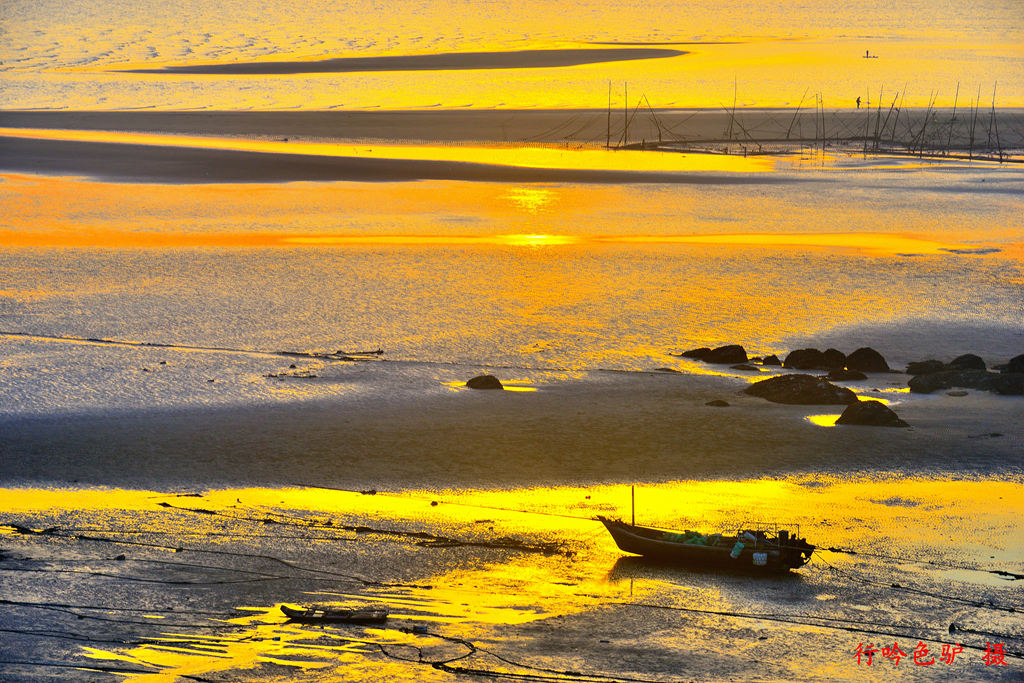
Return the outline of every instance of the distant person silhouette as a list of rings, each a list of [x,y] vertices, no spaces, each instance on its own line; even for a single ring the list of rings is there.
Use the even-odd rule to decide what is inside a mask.
[[[856,101],[856,105],[858,109],[860,108],[861,104],[861,98],[859,97],[857,97]]]

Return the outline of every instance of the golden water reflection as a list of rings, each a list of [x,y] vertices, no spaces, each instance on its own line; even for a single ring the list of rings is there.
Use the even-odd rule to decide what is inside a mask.
[[[243,629],[231,636],[208,636],[200,634],[179,635],[169,634],[152,638],[149,643],[123,651],[84,647],[88,657],[96,660],[117,661],[153,667],[159,671],[127,679],[155,682],[179,680],[183,677],[252,669],[264,662],[297,669],[319,669],[360,662],[377,651],[376,644],[400,644],[408,640],[402,634],[379,631],[373,636],[361,638],[346,637],[345,633],[311,632],[300,625],[284,621],[278,604],[271,608],[252,609],[251,616],[230,619],[226,623]]]
[[[457,520],[477,517],[472,508],[487,508],[510,513],[509,519],[542,530],[589,525],[595,513],[620,512],[629,506],[630,484],[597,484],[583,487],[567,486],[501,490],[452,489],[448,490],[401,490],[368,496],[358,491],[336,488],[301,487],[289,488],[230,488],[181,493],[136,489],[98,488],[3,488],[0,509],[6,513],[43,513],[72,510],[80,513],[158,511],[168,502],[185,507],[191,505],[221,511],[244,508],[288,509],[316,514],[356,513],[402,519],[441,514],[435,506],[424,507],[424,502],[437,500],[452,506],[443,510],[443,516],[454,515]],[[757,501],[789,502],[803,506],[794,498],[829,498],[834,504],[853,505],[863,496],[902,492],[903,496],[947,504],[954,499],[980,506],[979,510],[990,512],[1006,508],[1024,513],[1024,496],[1015,495],[1024,485],[1014,481],[889,478],[880,473],[877,477],[835,477],[823,474],[733,481],[683,481],[643,484],[647,504],[664,516],[688,511],[686,518],[701,518],[720,508],[723,501],[738,509]]]
[[[743,187],[666,186],[643,184],[520,184],[443,181],[386,183],[316,182],[192,185],[130,184],[95,182],[82,179],[5,174],[0,176],[0,201],[8,207],[0,246],[161,247],[202,246],[230,247],[421,246],[603,247],[610,245],[661,245],[673,247],[866,253],[873,256],[920,257],[967,255],[973,260],[1015,258],[1024,252],[1024,239],[1012,210],[1017,207],[994,195],[954,224],[939,219],[960,204],[932,194],[927,201],[903,208],[898,223],[891,219],[888,202],[864,197],[855,184],[840,197],[766,189],[754,193]]]
[[[281,244],[304,245],[335,245],[339,246],[376,245],[407,245],[432,246],[455,245],[493,245],[523,247],[537,247],[570,245],[582,242],[583,238],[567,235],[533,234],[500,234],[496,235],[338,235],[287,237],[280,238]]]
[[[510,189],[506,196],[511,203],[531,214],[536,214],[543,210],[549,209],[557,197],[556,191],[548,187],[519,187]]]

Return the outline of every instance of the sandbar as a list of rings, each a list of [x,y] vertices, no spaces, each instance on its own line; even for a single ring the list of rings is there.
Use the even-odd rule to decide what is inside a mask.
[[[606,62],[672,57],[686,55],[685,50],[633,47],[614,49],[547,49],[428,54],[424,55],[395,55],[371,57],[346,57],[304,61],[269,61],[171,66],[155,69],[128,69],[121,72],[147,74],[207,75],[283,75],[287,74],[392,71],[432,71],[504,69],[565,67]]]
[[[70,141],[0,136],[0,171],[65,176],[86,176],[110,181],[136,183],[225,183],[313,181],[379,181],[450,180],[494,182],[657,183],[741,184],[748,183],[771,184],[798,181],[780,176],[764,175],[558,168],[544,168],[444,160],[379,158],[262,152],[121,143]]]
[[[541,144],[612,146],[622,144],[624,112],[618,109],[611,111],[590,109],[338,110],[192,111],[76,111],[70,110],[0,111],[0,127],[157,133],[307,140],[367,140],[450,143]],[[930,134],[950,133],[948,143],[951,149],[968,149],[971,143],[966,125],[970,111],[945,109],[906,109],[898,114],[876,109],[831,109],[819,112],[806,107],[783,109],[659,109],[638,111],[629,122],[629,143],[685,142],[717,146],[715,150],[741,153],[745,144],[752,153],[759,145],[805,144],[820,138],[821,121],[824,117],[829,146],[873,132],[877,129],[919,132],[925,120],[956,123],[950,131],[935,125]],[[997,109],[992,116],[1004,152],[1024,148],[1024,109]],[[979,117],[975,129],[974,150],[995,142],[995,131],[989,136],[989,116]]]

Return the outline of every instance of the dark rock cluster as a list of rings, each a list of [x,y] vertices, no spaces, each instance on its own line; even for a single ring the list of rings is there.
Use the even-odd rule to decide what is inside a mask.
[[[796,349],[788,353],[781,362],[776,355],[748,358],[743,346],[733,344],[712,349],[705,347],[690,350],[676,355],[716,364],[729,364],[736,370],[749,371],[757,369],[757,365],[764,367],[780,365],[784,368],[794,370],[819,370],[829,373],[823,378],[835,382],[865,380],[868,373],[882,373],[893,372],[884,357],[877,351],[869,347],[862,347],[847,355],[833,347],[822,351],[815,348]],[[989,369],[984,359],[974,354],[963,354],[949,362],[932,359],[908,363],[906,373],[912,376],[908,383],[913,393],[930,393],[951,388],[984,390],[1006,395],[1024,395],[1024,354],[1018,355],[1005,364]]]
[[[847,371],[863,373],[867,372],[876,373],[889,372],[890,368],[882,355],[871,347],[862,347],[847,355],[842,352],[832,348],[823,351],[813,348],[800,349],[790,352],[782,364],[784,368],[807,370]]]
[[[984,390],[1006,395],[1024,395],[1024,354],[1016,356],[1006,364],[993,368],[999,372],[988,370],[985,361],[975,354],[964,354],[947,363],[934,359],[909,363],[905,371],[912,377],[908,382],[911,392],[928,394],[940,390],[955,388]]]
[[[715,364],[731,364],[735,369],[749,371],[757,368],[751,364],[757,363],[763,366],[781,366],[788,369],[799,370],[822,370],[830,373],[828,378],[834,381],[846,381],[867,379],[865,373],[879,373],[891,371],[884,357],[877,351],[869,347],[860,348],[848,355],[834,348],[830,348],[823,351],[813,348],[800,349],[792,351],[782,361],[774,354],[763,357],[748,358],[743,346],[733,344],[712,349],[707,347],[695,348],[675,355]]]
[[[813,348],[792,350],[781,362],[777,355],[748,358],[743,346],[733,344],[712,349],[705,347],[690,350],[676,355],[715,364],[729,364],[734,370],[753,371],[758,367],[781,366],[786,369],[827,371],[827,375],[794,374],[778,375],[751,385],[745,389],[744,393],[778,403],[800,405],[848,405],[835,424],[904,427],[909,426],[881,401],[862,401],[850,390],[830,383],[868,379],[866,373],[894,373],[881,353],[869,347],[858,348],[848,355],[832,347],[823,351]],[[947,363],[936,359],[913,362],[907,365],[906,372],[910,376],[909,387],[913,393],[928,393],[948,389],[978,389],[1005,395],[1024,395],[1024,353],[989,371],[984,359],[974,354],[964,354]],[[719,405],[723,403],[712,402],[707,405]]]
[[[777,376],[754,384],[744,390],[744,393],[760,397],[773,402],[788,404],[809,405],[826,405],[843,404],[847,407],[835,423],[842,425],[880,426],[891,427],[908,427],[909,425],[901,419],[889,408],[881,402],[876,400],[860,401],[856,395],[847,388],[835,386],[823,378],[805,374],[787,374]]]

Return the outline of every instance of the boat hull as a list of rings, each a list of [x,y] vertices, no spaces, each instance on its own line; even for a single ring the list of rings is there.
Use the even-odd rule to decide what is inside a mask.
[[[664,533],[658,530],[631,525],[624,522],[599,517],[620,550],[660,562],[689,567],[723,569],[761,573],[783,573],[804,565],[809,559],[814,547],[802,541],[792,545],[755,543],[744,543],[743,548],[735,549],[736,537],[723,538],[720,545],[695,545],[664,539]]]
[[[282,605],[281,610],[288,618],[294,621],[366,624],[382,623],[387,620],[388,614],[386,610],[366,609],[339,609],[321,608],[297,609]]]

